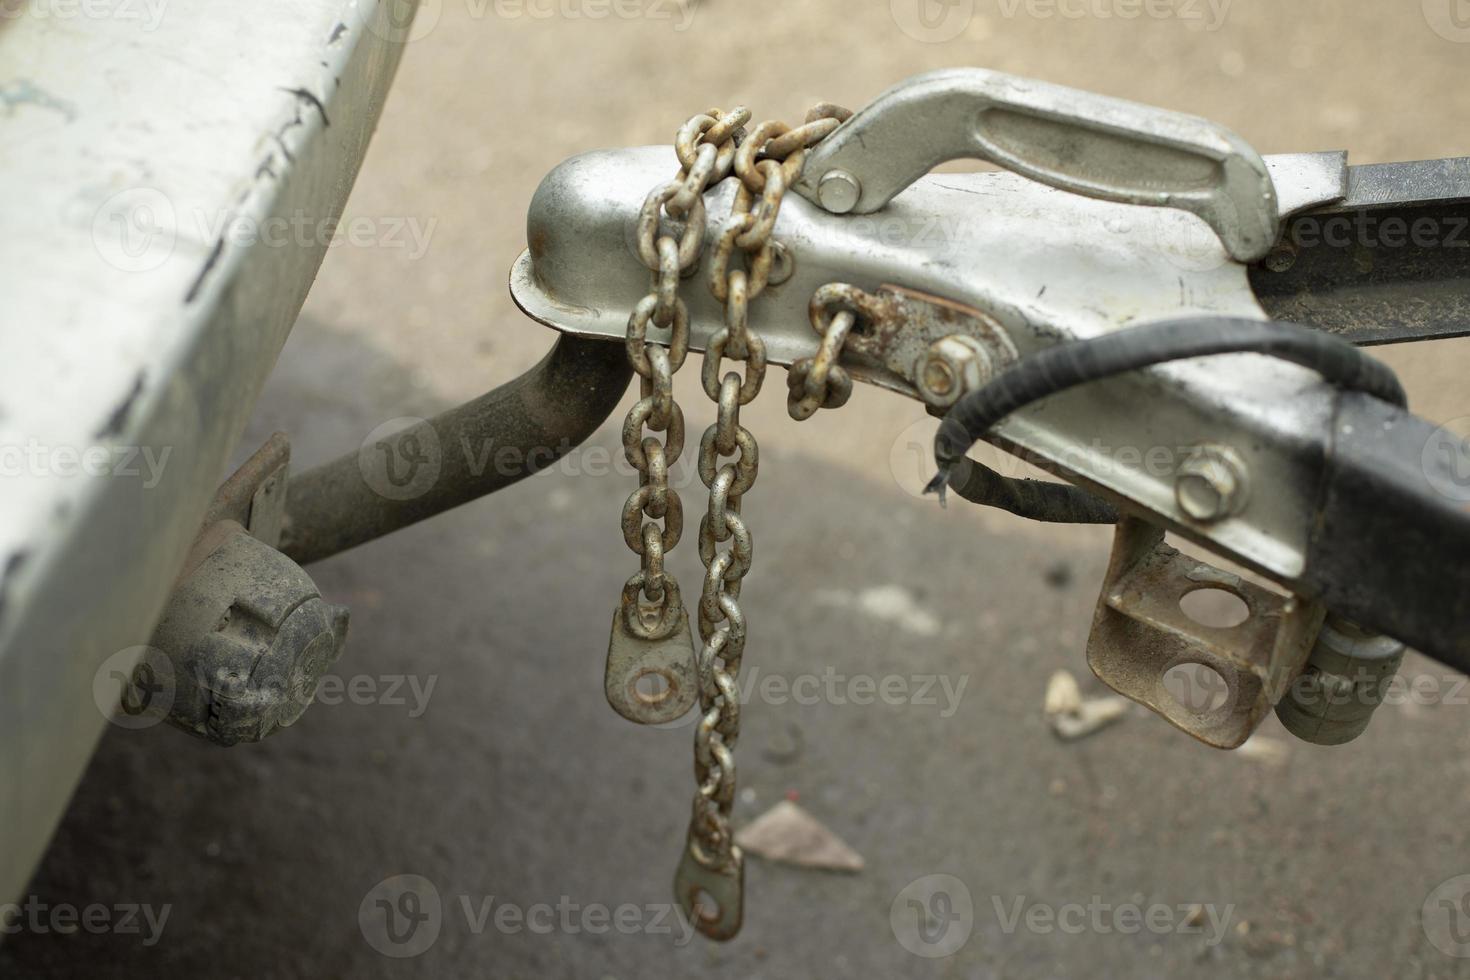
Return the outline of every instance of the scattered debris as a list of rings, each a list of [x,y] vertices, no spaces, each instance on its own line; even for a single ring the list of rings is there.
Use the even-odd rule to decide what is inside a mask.
[[[801,728],[794,723],[788,723],[775,732],[769,735],[761,755],[770,762],[781,765],[788,765],[798,760],[802,754],[804,746],[804,738]]]
[[[1288,745],[1282,740],[1255,734],[1235,750],[1243,757],[1258,761],[1270,766],[1280,766],[1288,760],[1290,754]]]
[[[1044,713],[1054,732],[1063,740],[1073,740],[1089,735],[1126,715],[1129,702],[1122,697],[1108,696],[1083,700],[1077,680],[1067,670],[1057,670],[1049,680],[1044,699]]]
[[[857,593],[835,590],[823,590],[815,596],[819,602],[841,608],[855,609],[875,619],[892,624],[909,633],[923,637],[934,637],[941,633],[941,624],[939,618],[919,605],[917,598],[911,591],[900,585],[893,584],[864,589]]]
[[[772,860],[804,867],[838,871],[856,872],[864,868],[864,858],[805,810],[789,800],[779,803],[736,833],[736,844],[750,853]]]

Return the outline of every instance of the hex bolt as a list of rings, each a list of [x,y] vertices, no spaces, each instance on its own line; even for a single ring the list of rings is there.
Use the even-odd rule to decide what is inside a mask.
[[[1179,467],[1175,487],[1176,500],[1181,510],[1189,517],[1197,521],[1211,523],[1239,513],[1248,497],[1248,483],[1245,465],[1232,449],[1223,446],[1207,445],[1198,447]]]
[[[954,404],[965,394],[978,388],[991,378],[994,372],[991,355],[979,340],[965,335],[952,335],[934,342],[920,359],[914,371],[915,382],[924,401],[937,407],[947,407]]]
[[[861,194],[861,184],[855,176],[841,169],[834,169],[825,174],[818,183],[818,200],[822,207],[829,212],[836,214],[845,214],[851,211],[857,204]]]

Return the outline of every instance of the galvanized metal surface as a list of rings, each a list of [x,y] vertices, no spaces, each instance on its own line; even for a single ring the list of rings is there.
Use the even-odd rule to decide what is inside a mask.
[[[977,157],[1057,188],[1108,201],[1181,209],[1199,215],[1212,227],[1232,257],[1245,262],[1262,257],[1275,241],[1279,218],[1273,181],[1259,155],[1242,138],[1207,120],[1058,85],[975,68],[939,70],[910,78],[882,93],[814,151],[796,190],[833,213],[874,213],[941,162]]]
[[[107,656],[147,640],[258,390],[285,339],[330,239],[316,234],[271,245],[267,221],[298,222],[312,230],[336,221],[365,149],[401,51],[387,4],[357,0],[267,0],[247,5],[174,0],[154,18],[48,16],[29,7],[0,30],[0,64],[5,65],[6,107],[0,122],[0,294],[0,445],[35,448],[19,472],[0,480],[0,827],[0,897],[10,898],[26,881],[105,723],[92,695],[94,675]]]
[[[772,363],[788,364],[816,354],[819,338],[807,325],[807,297],[828,281],[848,282],[867,292],[892,283],[979,311],[1007,334],[1020,355],[1066,338],[1094,336],[1136,323],[1198,313],[1265,317],[1248,288],[1245,271],[1195,217],[1164,210],[1093,200],[1003,173],[927,175],[876,215],[834,216],[798,197],[783,208],[775,232],[793,258],[792,278],[770,290],[751,318]],[[1110,383],[1108,390],[1078,389],[1017,414],[996,428],[997,443],[1022,449],[1047,468],[1158,515],[1173,528],[1282,581],[1301,575],[1312,506],[1317,464],[1327,433],[1334,393],[1310,372],[1253,355],[1233,355],[1202,364],[1169,365]],[[512,271],[512,293],[526,313],[561,330],[584,336],[618,337],[647,280],[629,243],[632,213],[644,189],[669,162],[669,149],[654,147],[587,154],[565,162],[545,178],[530,207],[527,250]],[[1175,456],[1206,438],[1234,447],[1257,480],[1278,489],[1256,496],[1244,513],[1209,525],[1187,518],[1175,500],[1173,467],[1142,463],[1147,454]],[[713,302],[691,302],[690,348],[702,350],[722,320]],[[864,369],[854,363],[850,370],[873,384],[910,395],[916,389],[901,371]],[[1293,201],[1330,199],[1340,188],[1313,173]],[[710,191],[706,207],[719,210],[734,190],[726,184]]]
[[[1348,192],[1348,175],[1347,154],[1344,150],[1270,155],[1264,158],[1277,194],[1278,210],[1283,217],[1306,209],[1320,207],[1342,199]]]

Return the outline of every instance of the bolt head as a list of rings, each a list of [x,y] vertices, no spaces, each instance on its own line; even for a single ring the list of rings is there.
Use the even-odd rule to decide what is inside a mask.
[[[938,397],[951,395],[958,383],[958,379],[953,366],[941,357],[929,357],[923,365],[922,388]]]
[[[1245,467],[1237,455],[1226,447],[1208,446],[1198,448],[1180,467],[1176,479],[1176,500],[1182,512],[1189,517],[1199,522],[1215,522],[1238,513],[1245,504],[1247,487]]]
[[[825,174],[818,182],[818,200],[822,207],[829,212],[837,214],[846,214],[855,208],[861,195],[861,185],[857,178],[844,170],[834,169]]]
[[[934,342],[920,359],[914,371],[915,383],[926,403],[944,408],[955,403],[965,394],[981,386],[994,374],[993,364],[989,353],[979,341],[965,335],[953,335]]]

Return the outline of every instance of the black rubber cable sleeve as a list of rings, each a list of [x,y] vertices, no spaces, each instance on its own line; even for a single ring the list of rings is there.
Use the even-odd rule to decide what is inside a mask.
[[[962,397],[945,417],[935,438],[935,457],[940,471],[925,489],[943,494],[959,460],[991,427],[1015,411],[1048,396],[1096,380],[1171,361],[1230,353],[1256,353],[1283,359],[1314,370],[1339,388],[1361,391],[1403,407],[1407,403],[1403,388],[1391,370],[1349,343],[1316,330],[1282,322],[1227,317],[1191,317],[1152,323],[1089,339],[1060,344],[1028,356],[983,387]],[[1036,504],[1035,512],[1046,513],[1079,502],[1074,494],[1032,489],[1020,491],[988,480],[990,494],[1011,494],[1013,499]],[[1030,514],[1004,507],[1025,517]],[[991,471],[997,481],[1007,480]]]

